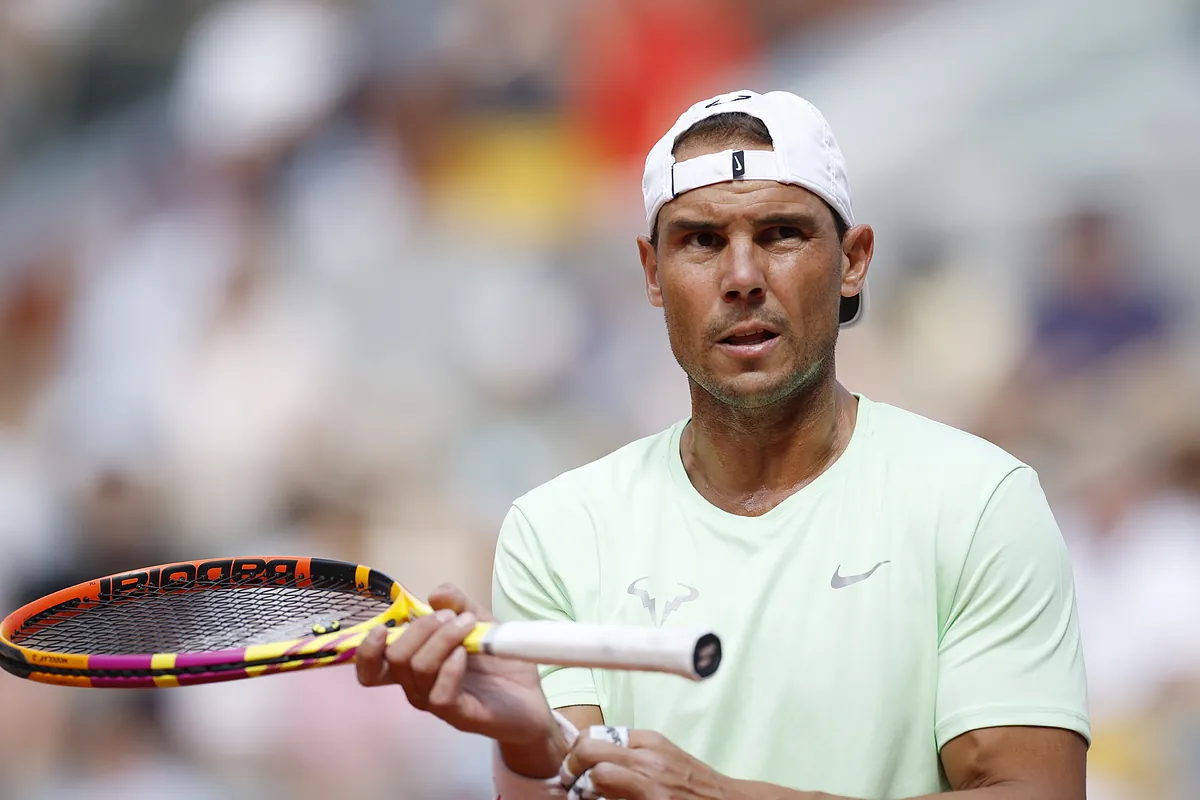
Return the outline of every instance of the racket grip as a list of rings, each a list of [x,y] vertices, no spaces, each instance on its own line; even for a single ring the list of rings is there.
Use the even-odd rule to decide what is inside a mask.
[[[480,641],[480,650],[485,653],[539,664],[670,673],[699,681],[715,673],[721,661],[721,642],[714,633],[700,630],[651,628],[628,625],[601,624],[549,621],[516,621],[492,624]]]

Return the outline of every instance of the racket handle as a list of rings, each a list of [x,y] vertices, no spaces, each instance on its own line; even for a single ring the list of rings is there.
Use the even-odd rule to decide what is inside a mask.
[[[711,632],[693,630],[652,628],[627,625],[579,623],[563,621],[516,621],[491,624],[479,641],[479,650],[488,654],[546,665],[661,672],[674,674],[698,681],[714,674],[721,660],[721,644],[719,638]]]

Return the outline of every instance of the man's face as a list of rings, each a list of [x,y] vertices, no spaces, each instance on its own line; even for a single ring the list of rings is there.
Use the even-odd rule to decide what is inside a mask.
[[[670,345],[678,362],[692,380],[725,405],[752,409],[773,404],[817,384],[832,371],[841,296],[852,296],[860,291],[874,243],[870,228],[861,225],[848,231],[844,245],[839,243],[833,213],[821,198],[801,187],[774,182],[745,180],[716,184],[687,192],[664,206],[659,214],[657,248],[645,238],[638,240],[651,303],[664,309]],[[677,162],[729,148],[729,144],[685,143],[676,153]],[[770,149],[767,145],[737,145],[740,149]]]

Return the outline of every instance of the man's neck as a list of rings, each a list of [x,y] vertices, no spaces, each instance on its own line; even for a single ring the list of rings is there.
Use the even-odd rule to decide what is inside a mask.
[[[692,419],[681,439],[681,457],[690,481],[705,498],[718,507],[735,514],[757,517],[771,509],[822,474],[846,450],[857,418],[857,397],[831,379],[824,385],[771,406],[758,409],[736,409],[720,403],[700,387],[693,386]]]

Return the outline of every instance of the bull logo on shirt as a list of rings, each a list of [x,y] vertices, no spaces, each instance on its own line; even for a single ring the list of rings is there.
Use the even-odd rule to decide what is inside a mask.
[[[650,577],[645,576],[632,581],[627,590],[628,594],[639,598],[644,608],[648,610],[652,621],[656,627],[662,627],[671,613],[679,609],[682,604],[695,600],[699,597],[699,589],[680,583],[676,583],[686,591],[676,594],[663,605],[661,618],[656,614],[658,598],[653,597],[648,590],[642,588],[638,585]]]

